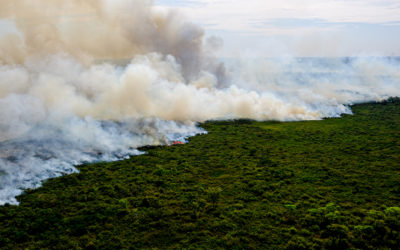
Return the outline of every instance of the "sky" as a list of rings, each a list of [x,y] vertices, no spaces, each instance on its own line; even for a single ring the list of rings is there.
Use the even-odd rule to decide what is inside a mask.
[[[223,43],[218,55],[222,57],[260,57],[299,56],[400,56],[400,0],[274,0],[248,0],[244,1],[222,0],[154,0],[154,4],[158,7],[178,9],[187,19],[205,28],[207,36],[220,37]],[[13,25],[11,20],[0,19],[0,36],[13,31]]]
[[[389,56],[400,56],[400,0],[281,0],[277,1],[267,0],[248,0],[244,1],[214,0],[155,0],[156,5],[172,8],[177,8],[191,20],[203,27],[208,35],[214,35],[223,39],[224,45],[220,52],[220,56],[227,57],[248,56],[252,57],[261,55],[270,56]]]

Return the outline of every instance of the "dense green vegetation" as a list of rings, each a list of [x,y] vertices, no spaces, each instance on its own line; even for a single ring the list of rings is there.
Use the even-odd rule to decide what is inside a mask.
[[[396,99],[391,99],[387,102],[375,104],[362,104],[353,106],[354,116],[346,115],[340,118],[300,122],[257,122],[244,120],[234,121],[208,122],[201,125],[210,133],[191,138],[188,144],[169,147],[146,147],[147,154],[119,162],[79,165],[80,173],[49,180],[38,190],[27,190],[25,194],[19,197],[21,204],[17,206],[6,205],[0,208],[0,247],[5,249],[42,248],[65,249],[174,248],[232,248],[303,249],[318,248],[337,249],[350,248],[371,249],[398,248],[400,244],[400,102]]]

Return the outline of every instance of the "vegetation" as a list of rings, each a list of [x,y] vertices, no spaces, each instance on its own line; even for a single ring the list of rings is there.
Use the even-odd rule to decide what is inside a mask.
[[[0,249],[36,249],[40,248],[63,249],[176,248],[214,248],[321,249],[373,249],[398,248],[400,244],[400,102],[394,98],[387,102],[353,105],[354,116],[346,115],[340,118],[300,122],[257,122],[248,120],[209,122],[201,125],[210,133],[191,138],[188,144],[169,147],[146,147],[147,154],[119,162],[79,165],[80,173],[49,180],[39,189],[29,190],[18,198],[22,204],[18,206],[7,205],[0,207]]]

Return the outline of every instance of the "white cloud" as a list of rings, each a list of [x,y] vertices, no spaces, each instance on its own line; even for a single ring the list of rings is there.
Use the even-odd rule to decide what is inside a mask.
[[[281,0],[277,1],[267,0],[248,0],[244,1],[222,0],[191,0],[182,5],[182,0],[156,0],[157,5],[177,8],[187,15],[190,20],[201,25],[207,30],[208,34],[219,35],[225,40],[225,45],[221,56],[228,56],[242,53],[237,51],[249,50],[268,55],[284,54],[322,56],[346,56],[362,54],[387,55],[400,55],[400,49],[398,45],[400,41],[400,0]]]
[[[209,29],[214,29],[238,31],[263,31],[263,27],[254,28],[253,23],[260,20],[283,19],[319,19],[334,23],[352,22],[357,23],[387,23],[400,21],[400,2],[396,0],[327,0],[323,1],[319,0],[282,0],[278,1],[264,0],[231,1],[225,0],[202,0],[192,1],[184,6],[181,5],[175,0],[177,7],[189,16],[195,21],[204,25]],[[160,0],[156,3],[163,5],[164,0]],[[170,6],[174,1],[168,1]]]

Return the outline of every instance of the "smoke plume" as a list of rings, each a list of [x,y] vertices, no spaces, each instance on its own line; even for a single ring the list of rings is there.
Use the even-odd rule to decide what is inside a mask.
[[[160,145],[205,132],[195,126],[197,122],[216,119],[250,118],[260,120],[292,120],[319,119],[351,112],[347,105],[356,102],[383,99],[392,95],[400,95],[400,64],[396,59],[374,58],[344,58],[225,60],[225,65],[216,59],[214,54],[220,45],[220,39],[213,37],[205,37],[204,31],[198,26],[188,21],[174,10],[153,7],[151,1],[141,0],[37,0],[33,1],[15,0],[0,0],[0,19],[12,20],[17,31],[0,36],[0,204],[9,203],[18,204],[15,198],[23,189],[38,187],[44,179],[78,171],[73,166],[85,162],[118,160],[139,153],[136,148],[145,145]]]

